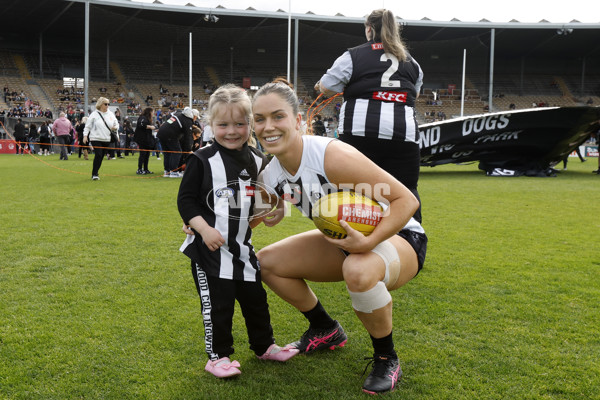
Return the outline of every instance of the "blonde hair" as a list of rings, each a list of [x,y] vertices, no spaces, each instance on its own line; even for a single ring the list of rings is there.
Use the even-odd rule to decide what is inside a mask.
[[[104,97],[101,97],[97,100],[95,108],[99,111],[103,103],[110,103],[109,99],[108,99]]]
[[[376,42],[381,42],[385,52],[393,54],[399,61],[403,62],[408,59],[408,54],[406,47],[401,38],[399,26],[391,10],[379,9],[374,11],[366,18],[365,25],[371,27],[373,30],[374,35],[372,39]]]
[[[238,105],[243,111],[249,124],[252,122],[252,112],[251,101],[248,95],[244,89],[233,84],[227,84],[218,88],[210,97],[207,112],[205,119],[207,124],[211,125],[219,106],[224,105]],[[249,133],[248,144],[252,146],[256,146],[256,142],[251,133]]]

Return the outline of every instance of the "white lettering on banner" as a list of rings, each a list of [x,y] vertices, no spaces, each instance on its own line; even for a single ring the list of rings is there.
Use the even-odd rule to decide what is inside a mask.
[[[455,146],[450,144],[445,144],[447,145],[436,146],[432,146],[431,148],[431,152],[432,156],[434,154],[448,152],[452,150]]]
[[[419,146],[421,149],[436,145],[440,141],[441,133],[441,128],[438,126],[429,128],[425,131],[419,131]]]
[[[372,98],[376,100],[388,101],[391,102],[406,103],[406,101],[407,93],[403,92],[393,92],[383,91],[379,91],[377,92],[373,92]]]
[[[472,154],[474,152],[472,151],[465,151],[461,152],[457,152],[452,154],[452,158],[456,159],[459,158],[468,156]]]
[[[505,114],[501,115],[496,115],[484,116],[479,118],[473,119],[468,119],[463,122],[462,135],[466,136],[472,133],[478,133],[487,130],[503,129],[507,127],[509,122],[510,114]]]
[[[518,136],[522,131],[523,130],[511,132],[506,132],[489,135],[485,135],[478,138],[472,143],[477,144],[489,142],[506,141],[511,140],[518,140]]]

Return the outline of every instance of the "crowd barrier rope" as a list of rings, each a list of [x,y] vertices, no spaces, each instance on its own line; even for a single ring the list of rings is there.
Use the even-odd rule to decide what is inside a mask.
[[[91,144],[84,145],[82,144],[74,144],[46,143],[25,141],[17,141],[6,128],[4,124],[0,120],[0,124],[12,142],[23,149],[23,154],[27,154],[43,164],[61,171],[84,175],[89,175],[89,172],[74,171],[72,170],[54,165],[46,161],[33,151],[31,151],[30,145],[34,145],[63,146],[75,148],[94,148]],[[103,176],[122,177],[126,178],[149,179],[153,179],[163,177],[163,174],[152,174],[152,176],[144,175],[143,176],[137,175],[131,176],[127,175],[109,174],[103,173]],[[153,149],[135,149],[120,147],[94,147],[117,151],[143,151],[154,152],[159,150]],[[177,151],[166,151],[162,150],[159,152],[166,153],[191,154],[191,152]],[[183,166],[173,171],[176,172],[183,169]]]

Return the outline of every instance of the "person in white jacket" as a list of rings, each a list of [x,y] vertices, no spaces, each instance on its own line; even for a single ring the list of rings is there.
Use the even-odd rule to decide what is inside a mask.
[[[95,154],[93,162],[92,177],[93,180],[99,180],[99,171],[104,157],[108,152],[110,148],[111,136],[111,131],[117,131],[119,126],[118,122],[114,114],[109,109],[109,100],[104,97],[100,97],[97,101],[96,106],[96,110],[90,114],[86,123],[83,134],[83,138],[84,144],[91,142]]]

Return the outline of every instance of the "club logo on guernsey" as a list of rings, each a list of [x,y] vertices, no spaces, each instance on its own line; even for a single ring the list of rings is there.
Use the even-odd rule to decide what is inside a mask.
[[[241,187],[239,181],[228,181],[225,187],[216,188],[208,192],[205,202],[216,215],[234,220],[247,220],[249,216],[260,217],[270,212],[277,204],[270,204],[271,200],[279,201],[278,197],[273,195],[269,196],[268,193],[274,193],[274,189],[270,188],[263,184],[251,182]],[[238,216],[239,212],[233,210],[246,210],[252,209],[249,214],[245,213],[241,216]],[[267,199],[264,200],[263,193]]]
[[[406,103],[407,94],[408,93],[404,92],[379,91],[373,92],[372,97],[373,99],[383,101],[391,102]]]
[[[235,192],[232,188],[226,187],[227,188],[222,188],[215,190],[215,195],[219,198],[230,198],[234,196]]]

